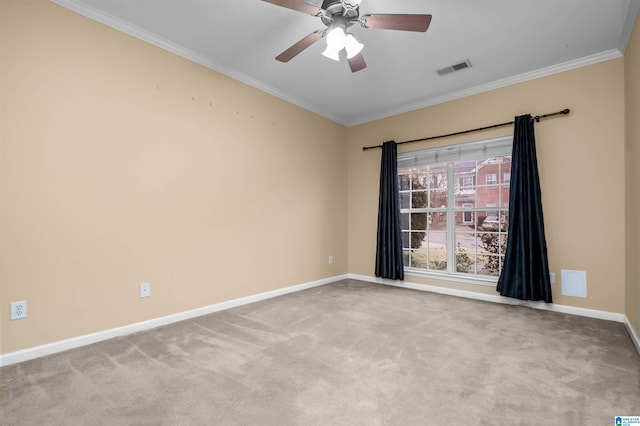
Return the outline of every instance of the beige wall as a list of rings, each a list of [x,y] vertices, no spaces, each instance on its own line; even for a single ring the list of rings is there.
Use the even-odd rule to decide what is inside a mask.
[[[400,141],[441,134],[502,122],[524,113],[541,114],[571,107],[571,115],[549,119],[535,125],[550,267],[557,277],[553,289],[554,303],[621,313],[625,311],[625,170],[624,99],[624,62],[621,58],[419,110],[348,129],[349,183],[349,273],[374,276],[377,197],[380,155],[380,150],[361,151],[363,146],[374,145],[390,139]],[[587,270],[588,298],[561,296],[560,269]],[[432,280],[409,276],[406,280],[477,292],[495,294],[495,287]],[[496,130],[437,141],[437,145],[489,138],[512,133],[512,128]],[[401,146],[401,150],[413,150],[435,146],[434,141]]]
[[[276,98],[42,0],[4,0],[0,2],[0,209],[0,328],[1,354],[257,293],[347,273],[347,206],[345,128]],[[9,322],[8,303],[16,300],[28,301],[28,318]],[[138,298],[138,284],[151,282],[151,298]],[[328,265],[328,255],[333,255],[336,263]]]
[[[504,88],[347,129],[276,98],[77,15],[44,0],[6,0],[0,2],[0,310],[0,354],[270,290],[347,273],[373,276],[380,150],[362,151],[362,146],[417,138],[501,122],[523,113],[540,114],[570,107],[571,115],[542,121],[536,128],[551,270],[559,274],[553,287],[555,303],[625,313],[640,328],[639,252],[630,250],[639,236],[640,226],[629,236],[639,209],[640,174],[630,167],[640,163],[640,125],[631,118],[639,116],[640,88],[637,81],[640,43],[637,24],[627,57]],[[560,269],[582,269],[588,272],[588,299],[560,296]],[[411,150],[510,134],[509,128],[403,147]],[[411,281],[492,294],[493,287],[408,277]],[[29,318],[9,322],[8,302],[27,299]],[[151,282],[151,298],[138,298],[138,283]],[[326,262],[330,254],[336,259],[332,266]],[[627,115],[625,128],[625,83]]]
[[[640,59],[640,23],[637,18],[635,26],[625,54],[626,131],[626,155],[627,189],[626,210],[627,272],[626,314],[630,322],[635,328],[636,334],[640,335],[640,248],[637,244],[640,240],[640,227],[637,222],[640,215],[640,166],[640,106]]]

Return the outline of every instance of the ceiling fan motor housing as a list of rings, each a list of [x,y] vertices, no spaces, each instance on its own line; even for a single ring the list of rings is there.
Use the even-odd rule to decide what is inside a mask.
[[[337,20],[339,19],[344,20],[345,28],[351,26],[353,22],[358,20],[359,14],[359,8],[351,9],[347,9],[346,10],[341,0],[325,0],[321,8],[325,11],[321,18],[322,22],[327,26],[329,26]]]

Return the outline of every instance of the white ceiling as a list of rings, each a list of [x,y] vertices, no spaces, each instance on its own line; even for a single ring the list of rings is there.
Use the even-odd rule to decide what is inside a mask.
[[[640,5],[640,0],[372,0],[362,0],[359,15],[370,13],[404,13],[431,14],[433,18],[427,33],[372,29],[353,25],[350,30],[365,46],[362,53],[367,63],[367,69],[352,74],[345,61],[336,62],[321,56],[326,41],[320,40],[287,63],[277,62],[274,57],[314,30],[326,28],[318,18],[258,0],[51,0],[58,4],[272,94],[342,124],[349,126],[530,79],[618,57],[624,52]],[[440,77],[434,71],[467,59],[473,64],[471,68]]]

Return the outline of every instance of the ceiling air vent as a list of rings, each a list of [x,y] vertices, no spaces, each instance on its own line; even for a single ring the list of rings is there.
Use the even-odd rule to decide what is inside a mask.
[[[459,63],[449,66],[443,68],[436,71],[439,76],[442,76],[471,67],[471,64],[469,60],[465,60],[464,62]]]

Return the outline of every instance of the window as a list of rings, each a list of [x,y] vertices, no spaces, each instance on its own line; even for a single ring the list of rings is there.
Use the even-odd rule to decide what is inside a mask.
[[[495,186],[497,183],[497,173],[488,173],[484,176],[486,176],[486,185],[489,186]]]
[[[470,209],[466,209],[468,210],[463,211],[463,222],[468,224],[469,223],[473,223],[473,213]],[[465,203],[462,207],[468,208],[473,207],[473,204],[469,203]]]
[[[511,175],[510,171],[506,171],[504,172],[503,173],[503,183],[505,184],[509,184],[510,182],[510,175]]]
[[[459,177],[460,183],[460,187],[465,189],[472,188],[473,188],[474,184],[474,176],[470,175],[463,175]]]
[[[401,216],[404,261],[404,265],[408,272],[418,272],[480,279],[494,281],[501,271],[506,246],[508,218],[509,180],[498,181],[497,177],[510,175],[512,137],[463,144],[398,154],[398,172],[400,184]]]

